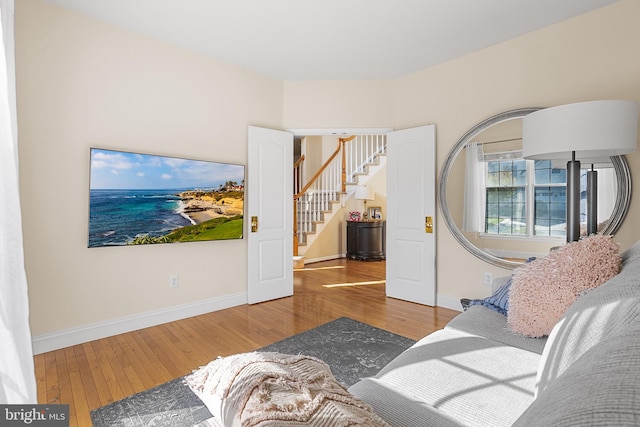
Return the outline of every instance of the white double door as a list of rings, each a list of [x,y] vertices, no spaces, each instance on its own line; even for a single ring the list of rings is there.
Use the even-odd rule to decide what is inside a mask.
[[[436,304],[435,243],[435,125],[388,132],[387,145],[386,291],[388,296],[432,306]],[[256,127],[249,127],[248,138],[247,202],[248,242],[248,300],[251,304],[293,295],[293,133]]]

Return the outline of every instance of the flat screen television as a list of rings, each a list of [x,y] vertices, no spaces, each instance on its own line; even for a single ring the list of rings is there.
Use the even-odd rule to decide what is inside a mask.
[[[239,239],[243,239],[244,194],[245,166],[238,164],[181,158],[97,148],[90,148],[90,179],[88,247],[125,246],[150,244]]]

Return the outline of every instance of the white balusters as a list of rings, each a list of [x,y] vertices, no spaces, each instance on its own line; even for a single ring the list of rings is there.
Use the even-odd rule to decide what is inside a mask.
[[[302,196],[297,199],[298,242],[302,244],[306,242],[306,235],[315,231],[315,223],[323,221],[323,214],[332,210],[332,204],[338,202],[342,193],[342,156],[336,156],[327,166]],[[366,174],[366,167],[377,162],[377,156],[386,152],[386,135],[359,135],[344,144],[345,156],[346,182],[351,183],[356,183],[358,174]],[[294,173],[294,188],[302,188],[302,183],[295,181],[301,175]]]

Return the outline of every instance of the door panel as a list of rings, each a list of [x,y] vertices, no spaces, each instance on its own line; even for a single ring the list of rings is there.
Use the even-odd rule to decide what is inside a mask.
[[[293,134],[286,132],[250,126],[248,130],[248,153],[247,198],[249,223],[257,219],[257,228],[249,227],[248,238],[248,301],[250,304],[293,295],[293,182],[291,173],[293,169]]]
[[[433,306],[436,304],[435,243],[434,225],[431,232],[427,232],[426,217],[435,218],[435,125],[421,127],[391,132],[387,134],[387,264],[386,292],[387,296]]]

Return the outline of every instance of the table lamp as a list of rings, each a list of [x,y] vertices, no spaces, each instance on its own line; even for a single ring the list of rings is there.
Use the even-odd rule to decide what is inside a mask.
[[[356,188],[355,197],[358,200],[364,200],[364,208],[363,217],[364,221],[368,221],[368,214],[367,210],[366,205],[367,200],[374,200],[374,190],[366,186],[363,185]]]

